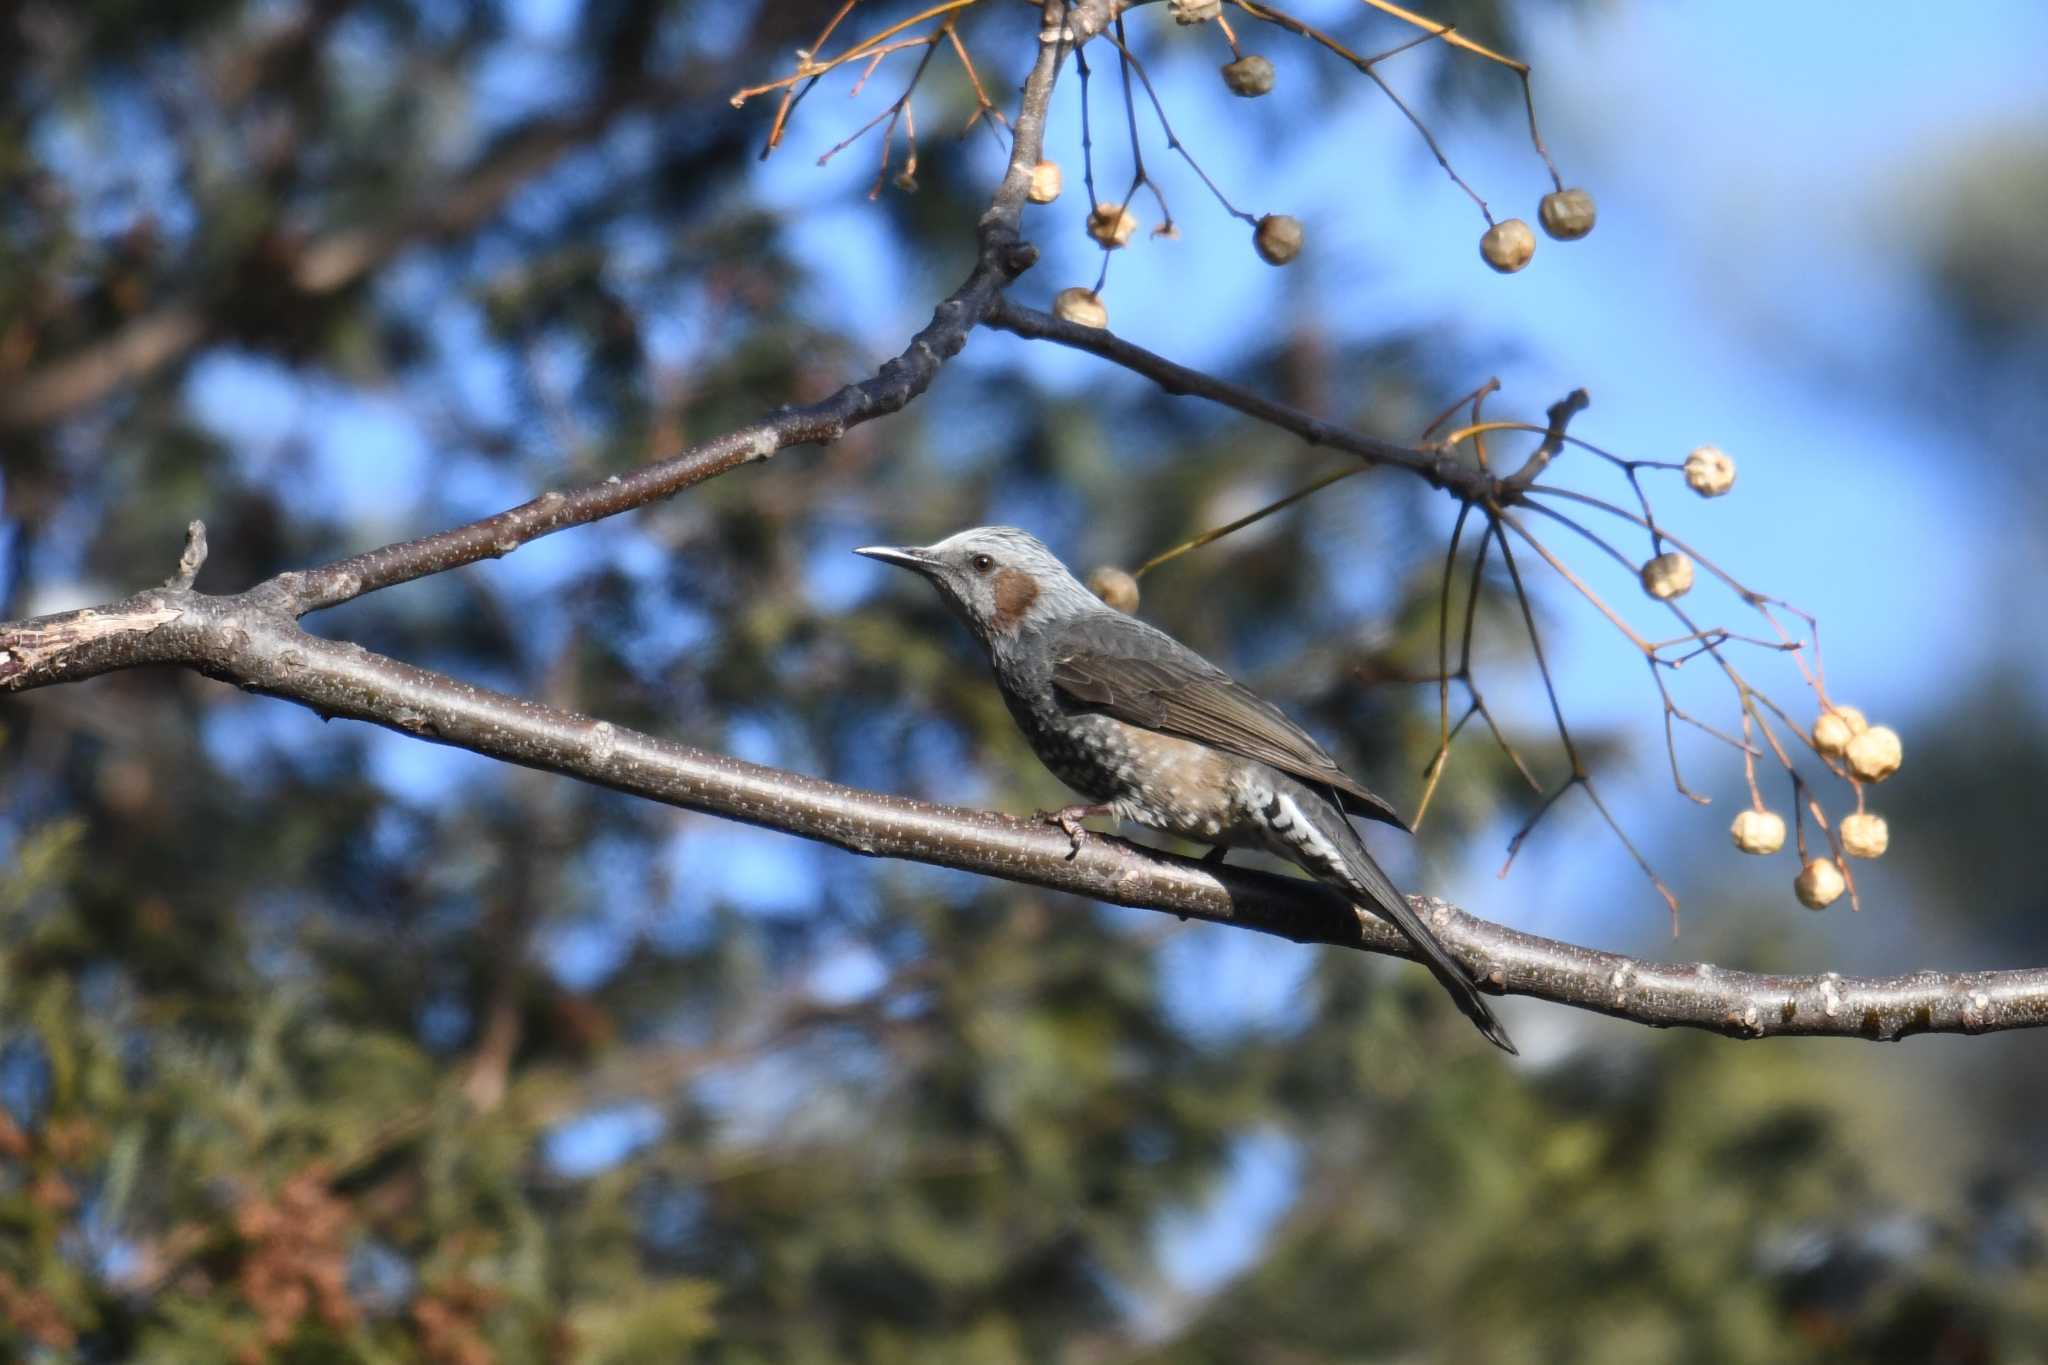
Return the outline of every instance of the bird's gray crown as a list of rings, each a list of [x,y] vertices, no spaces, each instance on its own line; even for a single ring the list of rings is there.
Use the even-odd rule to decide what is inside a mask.
[[[1108,610],[1040,540],[1021,529],[1004,525],[970,528],[925,547],[862,547],[856,553],[911,569],[928,577],[948,603],[986,644],[1013,637],[1021,630],[1083,612]]]

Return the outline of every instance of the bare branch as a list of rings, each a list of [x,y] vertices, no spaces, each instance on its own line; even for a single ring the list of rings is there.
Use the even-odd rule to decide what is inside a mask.
[[[1343,450],[1372,464],[1401,468],[1466,501],[1482,501],[1494,487],[1493,478],[1444,452],[1406,447],[1343,428],[1235,383],[1185,367],[1121,338],[1106,329],[1071,323],[1000,296],[983,317],[986,324],[1026,339],[1048,340],[1094,354],[1150,379],[1170,394],[1201,397],[1301,437],[1310,444]]]
[[[297,616],[330,607],[378,589],[505,554],[534,539],[640,507],[794,445],[830,443],[859,423],[900,410],[927,389],[945,361],[958,353],[1002,289],[1036,261],[1036,251],[1017,234],[1031,170],[1040,156],[1046,111],[1065,44],[1043,43],[1021,100],[1011,160],[1002,183],[978,226],[979,249],[975,266],[961,286],[938,305],[929,324],[871,378],[849,384],[818,403],[782,410],[751,426],[712,439],[659,462],[571,490],[554,490],[493,516],[421,538],[381,547],[308,571],[282,575],[263,586]]]
[[[1473,705],[1442,737],[1444,748],[1473,713],[1494,724],[1470,677],[1471,635],[1487,541],[1497,540],[1546,682],[1550,683],[1501,513],[1547,492],[1610,512],[1662,538],[1661,527],[1597,499],[1496,476],[1455,456],[1453,443],[1413,449],[1346,430],[1118,339],[1009,302],[1001,291],[1036,259],[1018,226],[1060,62],[1115,18],[1110,0],[1043,0],[1039,50],[1021,100],[1006,175],[979,222],[976,266],[898,357],[818,404],[784,410],[629,475],[543,496],[479,522],[270,580],[238,596],[210,596],[190,590],[204,556],[204,530],[195,524],[177,572],[165,586],[104,607],[0,625],[0,691],[25,691],[146,665],[178,666],[310,708],[703,813],[762,826],[861,853],[950,867],[1087,897],[1316,942],[1407,956],[1400,934],[1315,883],[1185,859],[1098,835],[1076,847],[1045,823],[879,795],[686,747],[575,713],[489,691],[301,630],[298,617],[376,589],[504,553],[539,536],[643,505],[794,444],[821,443],[914,400],[981,323],[1087,350],[1180,393],[1195,394],[1364,461],[1404,469],[1488,515],[1467,607],[1460,673]],[[1803,1034],[1893,1039],[1924,1032],[1973,1033],[2048,1025],[2048,969],[1875,978],[1757,975],[1696,964],[1655,964],[1528,935],[1472,918],[1442,901],[1417,899],[1418,909],[1484,985],[1658,1026],[1690,1026],[1738,1037]],[[1729,675],[1742,699],[1745,762],[1753,778],[1752,728],[1803,788],[1764,712],[1784,713],[1740,679],[1721,652],[1732,635],[1701,630],[1674,605],[1679,621]],[[1612,825],[1558,718],[1573,777]],[[1553,411],[1541,457],[1560,450],[1567,412]],[[350,279],[375,264],[375,252],[340,261]],[[1766,617],[1776,601],[1728,582]],[[1474,453],[1482,453],[1481,389],[1474,399]],[[1835,839],[1817,804],[1807,801],[1816,822]],[[1448,576],[1438,614],[1448,625]]]
[[[856,852],[965,870],[1101,901],[1239,926],[1292,939],[1407,957],[1409,949],[1398,932],[1315,883],[1171,855],[1105,836],[1091,836],[1075,851],[1066,835],[1043,822],[872,793],[711,753],[475,686],[304,632],[273,595],[260,590],[230,598],[160,588],[93,610],[0,625],[0,690],[17,691],[147,664],[183,665],[252,691],[297,702],[326,716],[353,719],[684,808],[770,828]],[[1651,1025],[1694,1027],[1731,1036],[1822,1035],[1890,1040],[1927,1032],[1977,1033],[2048,1025],[2048,969],[1963,973],[1922,972],[1899,977],[1769,976],[1695,964],[1657,964],[1526,934],[1473,918],[1441,900],[1416,898],[1418,910],[1489,991],[1539,998]]]

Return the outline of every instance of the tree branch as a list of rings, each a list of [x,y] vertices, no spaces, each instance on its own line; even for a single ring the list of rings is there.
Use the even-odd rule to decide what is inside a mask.
[[[1185,858],[1096,834],[1074,851],[1065,834],[1045,823],[867,792],[726,757],[469,684],[303,631],[275,591],[268,586],[224,598],[166,587],[100,608],[0,625],[0,690],[20,691],[154,663],[189,667],[249,690],[307,705],[324,716],[352,719],[684,808],[785,832],[860,853],[959,869],[1111,903],[1229,924],[1289,938],[1405,957],[1411,952],[1399,933],[1314,882]],[[1649,1025],[1693,1027],[1739,1038],[1811,1034],[1889,1040],[1921,1033],[1979,1033],[2048,1025],[2048,969],[1958,973],[1928,971],[1897,977],[1771,976],[1693,964],[1654,963],[1530,935],[1472,917],[1441,900],[1416,897],[1417,910],[1490,992],[1534,997]]]
[[[861,853],[955,868],[1113,903],[1237,925],[1294,939],[1408,956],[1399,933],[1313,882],[1203,863],[1096,835],[1074,850],[1064,834],[1040,822],[880,795],[699,750],[481,688],[302,631],[299,616],[377,589],[507,552],[536,537],[643,505],[793,444],[832,441],[852,426],[909,404],[980,323],[1090,351],[1181,393],[1196,394],[1370,462],[1401,467],[1470,502],[1502,491],[1491,477],[1432,450],[1410,449],[1343,430],[1227,382],[1179,366],[1100,330],[1076,327],[1007,301],[1000,291],[1036,259],[1018,226],[1060,61],[1114,12],[1107,0],[1067,9],[1062,0],[1043,0],[1039,52],[1024,90],[1006,176],[979,224],[976,266],[898,357],[818,404],[783,411],[631,474],[569,491],[554,491],[488,519],[267,581],[235,597],[203,595],[189,589],[204,554],[203,528],[194,525],[179,572],[163,587],[102,607],[0,625],[0,691],[25,691],[146,665],[179,666],[314,709],[696,811],[755,824]],[[1740,1038],[1798,1034],[1894,1039],[1925,1032],[1975,1033],[2048,1025],[2048,969],[1875,978],[1757,975],[1700,964],[1657,964],[1540,938],[1479,920],[1440,900],[1416,898],[1417,909],[1490,991],[1540,998],[1651,1025],[1696,1027]]]
[[[534,539],[646,505],[793,445],[830,443],[859,423],[900,410],[926,390],[943,364],[963,348],[969,335],[1002,299],[1001,290],[1036,263],[1037,251],[1018,231],[1033,168],[1040,157],[1047,110],[1060,63],[1071,49],[1069,35],[1057,25],[1061,0],[1047,0],[1039,53],[1024,87],[1006,174],[977,226],[977,260],[967,279],[937,306],[930,322],[870,379],[847,384],[821,402],[782,410],[753,425],[706,441],[668,459],[568,491],[554,490],[499,514],[436,534],[375,549],[308,571],[281,575],[265,587],[295,616],[333,606],[369,592],[504,554]]]
[[[1167,394],[1201,397],[1301,437],[1310,444],[1345,451],[1373,464],[1403,469],[1467,502],[1481,502],[1491,495],[1505,502],[1514,500],[1486,470],[1457,459],[1451,451],[1411,448],[1349,430],[1226,380],[1181,365],[1102,329],[1071,323],[1002,296],[986,311],[986,324],[1026,339],[1051,341],[1098,356],[1156,382]]]

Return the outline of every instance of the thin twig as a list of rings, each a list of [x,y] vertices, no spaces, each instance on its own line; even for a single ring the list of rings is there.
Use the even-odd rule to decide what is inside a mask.
[[[786,87],[773,119],[768,136],[759,155],[764,161],[779,145],[795,104],[817,84],[819,77],[814,76],[799,90],[794,86]],[[808,50],[811,54],[821,49],[844,18],[859,4],[861,0],[843,0],[841,4]]]
[[[1256,219],[1250,214],[1236,207],[1205,171],[1173,130],[1162,104],[1142,64],[1125,43],[1121,16],[1114,33],[1110,35],[1122,58],[1137,75],[1157,116],[1168,148],[1180,154],[1204,185],[1229,214],[1246,222],[1256,224]]]
[[[760,85],[744,88],[730,97],[730,104],[737,109],[753,98],[801,82],[812,81],[846,63],[864,58],[896,35],[938,16],[970,7],[981,0],[942,0],[937,4],[897,22],[857,42],[837,56],[821,61],[814,58],[803,59],[795,73]]]
[[[1533,615],[1533,609],[1499,519],[1490,524],[1509,573],[1539,671],[1571,769],[1571,776],[1558,793],[1573,785],[1584,787],[1599,813],[1668,906],[1673,936],[1679,929],[1679,902],[1601,800],[1569,730]],[[1507,860],[1499,873],[1505,877],[1521,844],[1557,798],[1554,794],[1510,841]]]
[[[1375,83],[1418,132],[1442,169],[1478,206],[1490,226],[1494,220],[1486,201],[1455,171],[1434,135],[1420,117],[1392,88],[1378,72],[1375,59],[1362,58],[1330,35],[1273,6],[1251,0],[1233,0],[1239,7],[1252,16],[1314,41],[1344,58]],[[1436,28],[1431,35],[1454,41],[1455,36],[1449,28]],[[1476,45],[1459,42],[1496,60],[1506,60]],[[1427,23],[1398,10],[1389,10],[1417,22]],[[1380,0],[1366,0],[1377,5]]]
[[[1328,474],[1293,492],[1227,524],[1207,530],[1147,560],[1132,571],[1133,578],[1140,578],[1150,571],[1190,551],[1204,546],[1255,523],[1296,503],[1337,482],[1364,472],[1362,467],[1354,466]]]

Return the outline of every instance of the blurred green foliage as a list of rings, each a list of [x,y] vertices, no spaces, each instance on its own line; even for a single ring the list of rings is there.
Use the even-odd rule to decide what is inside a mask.
[[[1829,1047],[1614,1035],[1518,1073],[1500,1065],[1417,975],[1336,951],[1258,960],[1299,980],[1264,1014],[1221,993],[1231,935],[784,842],[737,839],[712,822],[318,719],[193,677],[133,674],[9,702],[0,799],[0,1354],[44,1361],[824,1362],[2025,1359],[2048,1323],[2037,1183],[1975,1164],[1915,1165],[1922,1104]],[[190,320],[176,353],[4,439],[8,614],[163,577],[188,517],[214,532],[202,588],[221,590],[637,463],[862,372],[873,338],[831,315],[752,170],[767,111],[730,111],[723,96],[809,41],[832,6],[589,0],[560,30],[532,28],[532,6],[392,0],[14,6],[0,22],[0,387],[19,388],[167,321]],[[1007,348],[983,344],[904,416],[531,552],[535,577],[480,569],[378,595],[313,624],[407,659],[702,744],[870,786],[1024,809],[1055,797],[936,603],[846,591],[845,547],[1025,513],[1054,540],[1125,565],[1322,471],[1290,441],[1126,384],[1042,389]],[[1433,668],[1436,556],[1417,489],[1372,476],[1146,582],[1146,614],[1246,670],[1408,799],[1436,737],[1434,711],[1385,678]],[[1240,355],[1233,374],[1369,430],[1407,437],[1470,379],[1463,359],[1415,332],[1359,347],[1302,329]],[[966,154],[931,152],[919,192],[871,211],[907,278],[945,276],[988,187]],[[1239,1181],[1249,1160],[1286,1188],[1278,1217],[1225,1236],[1234,1270],[1193,1286],[1173,1269],[1174,1227]],[[429,437],[425,456],[352,471],[319,439],[340,395],[393,405]],[[1482,744],[1450,770],[1430,846],[1449,849],[1530,799]],[[232,399],[291,390],[301,406],[261,440],[225,433],[201,400],[207,366],[226,362]],[[993,90],[1012,89],[1036,22],[997,5],[963,23]],[[1387,574],[1373,586],[1333,581],[1325,555],[1366,534]],[[339,242],[371,243],[365,269],[318,287],[307,263]],[[934,128],[971,107],[958,80],[935,83]],[[1484,3],[1455,17],[1493,42],[1502,14]],[[1360,97],[1330,75],[1303,98]]]

